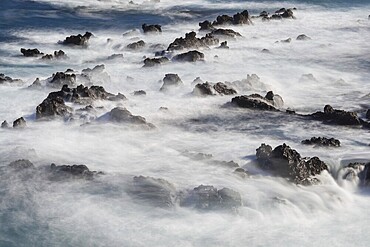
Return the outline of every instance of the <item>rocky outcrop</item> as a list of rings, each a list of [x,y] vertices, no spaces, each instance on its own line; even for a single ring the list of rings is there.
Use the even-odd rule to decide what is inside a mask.
[[[85,179],[89,180],[94,178],[94,176],[103,174],[102,172],[92,171],[90,171],[88,167],[85,165],[63,165],[57,166],[57,165],[53,163],[50,165],[49,172],[49,179],[54,180],[78,179]]]
[[[181,206],[188,207],[194,207],[201,210],[226,210],[235,209],[242,206],[242,200],[240,194],[237,192],[228,188],[224,188],[219,190],[213,186],[207,185],[200,185],[192,190],[185,194],[180,203]]]
[[[26,169],[31,169],[35,168],[35,167],[32,162],[26,159],[22,159],[14,161],[9,164],[8,165],[9,168],[13,169],[18,171]]]
[[[160,207],[167,208],[174,206],[175,201],[176,197],[176,189],[174,185],[163,179],[153,178],[154,177],[135,176],[133,179],[133,183],[131,189],[130,187],[129,193],[135,198],[152,205],[156,207]]]
[[[223,41],[225,42],[221,42],[219,47],[217,48],[222,49],[229,49],[229,46],[227,45],[227,41]]]
[[[232,88],[221,82],[219,82],[215,84],[207,82],[204,83],[200,83],[196,85],[193,91],[193,94],[200,96],[215,95],[219,94],[220,95],[230,95],[238,93]]]
[[[17,119],[13,122],[13,128],[25,128],[27,126],[26,121],[23,117],[21,117]]]
[[[328,169],[327,165],[317,157],[309,158],[302,158],[300,154],[296,150],[292,149],[285,144],[278,146],[274,149],[268,145],[262,144],[256,151],[256,155],[258,164],[261,168],[269,171],[278,176],[286,178],[298,184],[308,185],[314,183],[318,180],[312,177],[319,174],[323,171]]]
[[[9,123],[5,120],[4,120],[1,125],[1,128],[10,128],[10,127]]]
[[[182,80],[180,78],[177,74],[166,74],[164,78],[163,79],[163,84],[161,88],[160,87],[160,91],[165,91],[170,89],[171,88],[176,87],[183,84]]]
[[[302,35],[297,36],[296,40],[304,41],[307,40],[311,40],[311,38],[304,34],[300,34]]]
[[[207,20],[203,22],[199,23],[200,29],[201,30],[211,30],[215,29],[215,26],[235,25],[237,25],[248,24],[246,25],[252,24],[252,22],[249,13],[247,10],[242,11],[244,12],[234,14],[233,16],[223,15],[221,15],[217,16],[216,20],[211,23],[211,22]]]
[[[43,55],[43,53],[39,51],[39,50],[35,48],[36,49],[29,49],[21,48],[21,50],[20,50],[23,55],[23,56],[28,57],[37,57]]]
[[[141,116],[136,116],[134,115],[124,107],[116,107],[109,112],[101,117],[100,119],[107,120],[114,123],[135,125],[140,127],[144,127],[148,129],[152,129],[156,127],[152,124],[147,122],[145,118]]]
[[[65,105],[65,103],[62,97],[58,96],[56,97],[50,98],[46,98],[43,102],[36,107],[36,119],[42,119],[49,118],[57,116],[69,118],[72,114],[73,110],[71,107]]]
[[[144,33],[150,33],[150,32],[154,33],[152,32],[156,33],[160,33],[162,32],[161,25],[155,24],[156,25],[151,25],[143,24],[142,27]]]
[[[75,86],[76,82],[76,74],[72,73],[72,74],[62,72],[58,72],[54,74],[53,73],[51,81],[49,80],[47,85],[58,88],[62,87],[63,85],[74,86]]]
[[[320,137],[312,137],[311,139],[307,139],[302,141],[302,144],[309,145],[321,146],[330,147],[340,147],[340,141],[336,139],[332,138]]]
[[[211,34],[215,36],[224,36],[234,38],[243,36],[241,34],[231,29],[216,29],[212,31]]]
[[[83,35],[80,34],[76,35],[72,35],[68,37],[63,41],[62,40],[61,44],[66,45],[81,46],[85,46],[87,45],[89,40],[93,35],[92,33],[88,32],[87,32]]]
[[[337,110],[330,106],[331,105],[326,105],[324,108],[324,112],[317,112],[310,115],[308,115],[314,119],[314,120],[318,120],[322,121],[327,124],[344,125],[362,125],[361,121],[355,112],[351,112],[342,110]]]
[[[0,73],[0,84],[9,83],[22,83],[22,80],[18,79],[14,79],[8,76],[3,75],[5,74]]]
[[[207,34],[206,36],[201,38],[197,38],[195,32],[185,33],[185,38],[181,37],[176,39],[168,46],[167,51],[172,51],[176,50],[189,49],[195,48],[206,47],[216,45],[219,43],[219,40],[212,35],[211,34]]]
[[[58,51],[54,51],[54,56],[51,54],[47,54],[42,57],[42,59],[46,60],[59,59],[67,59],[68,57],[65,53],[64,51],[60,50]]]
[[[138,91],[134,91],[133,95],[136,96],[145,96],[146,94],[147,93],[143,90],[136,90]]]
[[[153,67],[161,65],[169,62],[169,59],[166,57],[162,57],[158,58],[146,58],[144,61],[144,66],[142,67]]]
[[[264,98],[263,96],[262,96],[258,94],[253,94],[248,96],[246,95],[234,97],[231,102],[234,105],[238,106],[238,107],[255,109],[259,110],[278,111],[277,107],[278,108],[279,108],[283,106],[283,102],[282,98],[278,95],[276,95],[271,91],[269,91]]]
[[[145,47],[145,42],[143,40],[139,40],[139,41],[132,43],[128,44],[126,47],[129,49],[133,50],[137,50],[142,48]]]
[[[180,62],[193,62],[200,61],[204,60],[204,54],[198,51],[194,50],[188,52],[179,54],[173,57],[173,61]]]

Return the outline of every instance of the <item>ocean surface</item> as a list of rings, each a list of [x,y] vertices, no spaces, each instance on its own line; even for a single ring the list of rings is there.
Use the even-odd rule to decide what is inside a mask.
[[[0,73],[23,82],[0,83],[0,121],[12,122],[22,116],[27,122],[27,127],[20,129],[0,128],[0,247],[45,246],[200,246],[370,246],[370,187],[364,186],[360,177],[344,178],[341,170],[352,161],[370,162],[370,133],[368,128],[332,125],[294,115],[224,106],[236,95],[200,97],[193,94],[198,76],[204,82],[222,82],[249,81],[237,88],[237,95],[265,94],[271,90],[285,101],[282,110],[289,109],[303,115],[321,111],[328,103],[336,109],[356,112],[360,118],[366,120],[366,112],[370,107],[370,0],[336,1],[220,1],[192,0],[174,1],[80,0],[0,0]],[[71,69],[80,74],[82,70],[104,64],[104,71],[92,76],[91,82],[114,94],[121,93],[127,97],[126,101],[112,101],[98,100],[91,103],[95,110],[92,115],[82,115],[68,120],[60,118],[44,121],[36,120],[36,107],[52,92],[61,89],[45,86],[29,88],[37,78],[44,83],[55,73]],[[215,46],[196,48],[204,54],[204,60],[193,63],[170,62],[157,67],[143,68],[145,57],[153,58],[155,52],[165,48],[176,39],[194,30],[200,38],[207,33],[199,31],[198,23],[205,20],[215,20],[218,15],[232,15],[247,9],[252,16],[258,16],[262,10],[272,13],[281,8],[293,8],[295,19],[263,21],[253,17],[253,25],[237,25],[225,26],[241,33],[241,37],[227,39],[229,49],[219,49]],[[231,210],[201,210],[195,207],[185,207],[175,198],[171,207],[154,206],[149,195],[146,200],[137,198],[131,190],[135,175],[167,180],[175,189],[178,198],[200,185],[211,185],[218,189],[229,188],[240,194],[242,205]],[[263,142],[274,147],[285,143],[305,157],[319,157],[330,168],[318,175],[319,183],[307,186],[298,184],[260,169],[256,164],[256,150]],[[51,179],[43,172],[52,163],[59,165],[84,164],[91,170],[105,173],[90,179]],[[144,118],[156,128],[146,129],[104,121],[104,115],[116,106],[125,107],[133,114]],[[48,55],[62,49],[69,59],[44,60],[39,57],[23,57],[20,48],[36,48]],[[94,33],[85,48],[63,46],[60,41],[71,35],[83,34],[87,31]],[[334,137],[342,142],[339,148],[304,145],[300,142],[315,136]],[[8,170],[8,164],[19,159],[29,159],[38,171],[31,174]],[[160,91],[165,74],[178,74],[184,84],[167,92]],[[145,23],[162,25],[162,34],[144,34],[140,26]],[[246,177],[235,174],[234,169],[218,163],[232,160],[247,172]],[[146,46],[137,50],[126,49],[126,45],[140,40],[145,40]],[[77,113],[84,105],[66,103]],[[311,40],[300,41],[295,38],[303,33]],[[134,91],[145,90],[146,96],[135,96]],[[77,85],[86,83],[82,77],[77,77]],[[113,54],[123,54],[115,59],[106,59]],[[280,42],[290,38],[290,43]]]

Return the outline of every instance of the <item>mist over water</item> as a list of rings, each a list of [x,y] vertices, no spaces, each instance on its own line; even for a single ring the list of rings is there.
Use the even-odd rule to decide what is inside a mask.
[[[25,129],[0,129],[0,246],[261,246],[368,246],[370,229],[368,209],[370,205],[369,188],[359,186],[359,180],[344,180],[339,169],[353,161],[370,159],[370,133],[366,128],[328,125],[293,115],[222,106],[236,96],[197,97],[192,94],[197,76],[208,82],[234,82],[255,74],[261,79],[247,86],[237,88],[238,95],[265,94],[270,90],[284,98],[284,108],[307,114],[322,110],[326,104],[348,111],[355,111],[364,119],[369,108],[370,40],[369,2],[363,1],[215,1],[191,0],[179,2],[163,0],[159,2],[111,0],[102,1],[2,0],[0,4],[0,72],[24,83],[0,84],[0,119],[11,123],[22,115],[28,123]],[[88,123],[88,119],[36,121],[36,107],[56,88],[46,87],[32,89],[28,88],[36,79],[45,80],[54,73],[71,69],[78,72],[104,63],[106,75],[93,77],[93,84],[103,86],[107,92],[124,94],[129,100],[120,102],[98,100],[93,102],[98,120]],[[294,19],[264,22],[253,18],[253,25],[229,26],[243,36],[227,40],[230,49],[203,48],[197,49],[205,54],[205,60],[194,63],[168,63],[154,68],[143,68],[144,57],[154,57],[154,52],[165,49],[175,38],[184,37],[187,32],[196,31],[199,38],[207,32],[199,32],[198,21],[213,20],[220,14],[232,14],[248,9],[251,15],[258,15],[263,9],[271,13],[283,7],[296,7]],[[235,210],[216,210],[204,211],[182,206],[177,201],[172,208],[155,207],[148,201],[138,200],[130,194],[134,175],[165,179],[181,194],[200,185],[212,185],[218,189],[229,188],[241,194],[242,206]],[[298,185],[259,169],[254,163],[256,150],[263,142],[274,147],[285,143],[305,157],[319,157],[330,169],[317,176],[321,183],[310,186]],[[78,179],[52,181],[42,172],[52,163],[62,165],[85,164],[90,170],[105,172],[92,180]],[[104,115],[116,106],[126,107],[132,114],[142,116],[157,127],[151,130],[105,122]],[[46,61],[39,58],[21,56],[20,48],[37,48],[46,54],[62,49],[69,59]],[[335,137],[341,141],[341,148],[321,148],[304,145],[300,142],[315,136]],[[90,30],[94,35],[85,48],[62,46],[58,41]],[[29,159],[39,170],[34,174],[9,172],[6,168],[9,163],[19,159]],[[179,88],[165,92],[159,90],[167,73],[177,73],[183,82]],[[219,165],[218,161],[232,161],[252,174],[245,178],[234,173],[235,168]],[[162,34],[144,34],[140,28],[143,23],[162,25]],[[129,44],[143,39],[146,44],[144,48],[132,51],[124,48]],[[211,161],[195,159],[190,154],[212,154]],[[299,34],[306,34],[312,40],[304,41],[295,40]],[[133,91],[145,90],[146,96],[134,96]],[[123,58],[106,59],[113,54],[123,54]],[[291,43],[275,42],[292,38]],[[81,107],[66,103],[76,109]]]

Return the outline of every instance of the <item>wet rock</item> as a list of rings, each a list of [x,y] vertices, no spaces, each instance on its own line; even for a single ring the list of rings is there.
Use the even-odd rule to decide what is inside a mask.
[[[297,36],[296,40],[304,41],[305,40],[311,40],[311,38],[304,34],[300,34],[302,35]]]
[[[268,170],[277,175],[288,179],[298,184],[302,184],[307,185],[314,181],[311,177],[320,174],[324,170],[328,170],[327,165],[317,157],[309,158],[302,158],[300,154],[296,150],[292,149],[285,144],[278,146],[274,149],[268,145],[263,144],[256,150],[256,154],[258,165],[263,169]]]
[[[24,128],[28,125],[26,125],[26,120],[22,117],[21,117],[17,119],[13,122],[13,128]]]
[[[259,15],[259,17],[268,17],[269,15],[270,14],[266,11],[262,11]]]
[[[58,50],[60,51],[54,51],[54,57],[57,59],[64,59],[68,58],[64,51],[62,50]]]
[[[135,42],[128,45],[127,46],[128,50],[129,49],[135,50],[140,49],[144,47],[145,47],[145,42],[142,40]]]
[[[158,33],[162,32],[161,25],[156,25],[158,24],[152,25],[143,24],[142,27],[144,33],[152,32],[157,33]]]
[[[262,49],[261,52],[264,53],[268,54],[271,53],[269,49]]]
[[[252,24],[252,22],[250,18],[249,14],[247,10],[244,10],[243,12],[235,14],[233,17],[233,23],[234,25],[249,24],[247,25]]]
[[[176,189],[174,185],[163,179],[159,179],[151,177],[135,176],[133,179],[133,185],[129,192],[133,197],[138,199],[149,203],[156,207],[161,207],[166,208],[173,207],[176,197]]]
[[[355,112],[350,112],[342,110],[337,110],[330,106],[331,105],[326,105],[324,108],[324,112],[317,112],[310,115],[308,115],[314,119],[314,120],[318,120],[323,121],[323,122],[328,124],[343,125],[361,125],[361,121],[360,120]]]
[[[202,60],[204,60],[204,54],[198,51],[194,50],[188,52],[179,54],[174,57],[173,58],[174,61],[181,62],[194,62]]]
[[[227,45],[227,41],[223,41],[225,42],[221,42],[220,46],[217,48],[225,49],[229,49],[229,46]]]
[[[211,24],[214,25],[229,25],[233,24],[234,20],[233,21],[233,17],[226,15],[220,15],[218,16],[217,16],[216,20]]]
[[[36,49],[29,49],[21,48],[21,50],[20,50],[23,55],[23,56],[28,57],[35,57],[43,55],[43,53],[39,51],[39,50],[35,48]]]
[[[237,192],[228,188],[224,188],[220,190],[212,186],[206,185],[200,185],[192,190],[186,195],[184,197],[181,202],[180,201],[181,206],[190,207],[194,207],[201,210],[216,210],[235,209],[242,206],[242,202],[240,194]]]
[[[123,54],[113,54],[109,56],[108,55],[107,60],[111,60],[122,59],[124,58]]]
[[[309,145],[321,146],[332,147],[340,147],[340,141],[336,139],[332,138],[320,137],[312,137],[311,139],[307,139],[302,141],[302,144]]]
[[[161,65],[169,62],[169,59],[166,57],[162,57],[158,58],[146,58],[144,61],[144,66],[142,67],[152,67]]]
[[[47,60],[52,60],[53,58],[53,56],[51,54],[47,54],[41,57],[43,58],[40,59]]]
[[[291,10],[293,9],[288,9],[286,10],[282,13],[281,14],[282,17],[285,18],[295,18],[294,15],[293,11]]]
[[[145,118],[141,116],[138,116],[132,115],[132,113],[125,108],[123,107],[116,107],[110,111],[107,115],[108,116],[108,120],[112,122],[124,124],[130,124],[144,126],[149,128],[153,128],[156,127],[152,124],[147,122]]]
[[[18,171],[22,170],[35,168],[32,162],[26,159],[19,159],[21,160],[17,160],[12,162],[7,166],[13,169]]]
[[[262,95],[257,94],[238,96],[232,99],[231,103],[240,107],[244,108],[248,108],[261,110],[278,111],[276,107],[282,107],[283,102],[281,97],[277,95],[274,95],[272,91],[271,91],[267,93],[265,97],[260,96]]]
[[[18,79],[14,79],[8,76],[3,75],[5,74],[0,73],[0,84],[9,83],[22,83],[22,80]]]
[[[211,32],[212,35],[220,36],[233,37],[231,38],[240,37],[243,36],[239,33],[231,29],[216,29]]]
[[[50,166],[50,172],[49,177],[51,180],[55,180],[76,179],[89,179],[87,180],[93,179],[94,176],[98,175],[103,174],[102,172],[90,171],[88,167],[85,165],[63,165],[57,166],[56,164],[52,163]]]
[[[366,112],[366,117],[369,121],[370,119],[370,110],[369,108]]]
[[[72,111],[73,111],[71,107],[65,105],[65,103],[62,97],[58,96],[57,97],[49,98],[49,97],[44,100],[41,104],[37,106],[36,111],[36,119],[49,118],[57,116],[65,117],[69,117],[72,115]]]
[[[145,96],[146,94],[147,93],[143,90],[137,90],[139,91],[134,91],[134,96]]]
[[[66,38],[62,43],[64,45],[69,45],[82,46],[86,46],[91,36],[93,36],[93,34],[89,32],[87,32],[83,35],[80,34],[76,35],[72,35]]]
[[[9,128],[10,127],[9,123],[5,120],[4,120],[1,125],[1,128]]]
[[[230,95],[238,93],[232,88],[221,82],[215,83],[217,84],[212,84],[208,82],[205,83],[199,84],[198,83],[195,87],[193,91],[193,94],[201,96],[206,95],[217,95],[215,94],[224,95]]]
[[[285,40],[282,40],[279,42],[284,43],[290,43],[291,42],[291,38],[289,38]]]
[[[49,79],[48,85],[59,88],[64,85],[73,86],[76,84],[76,75],[74,74],[69,74],[62,72],[58,72],[54,74],[53,73],[51,81]]]
[[[177,74],[166,74],[164,78],[163,79],[163,84],[160,90],[160,91],[164,91],[169,89],[183,84],[182,80],[180,78]]]
[[[208,30],[206,31],[214,29],[213,25],[212,24],[212,23],[207,20],[199,23],[200,29],[201,30]]]
[[[201,38],[197,38],[195,32],[185,33],[185,38],[181,37],[176,39],[168,46],[167,51],[171,51],[178,50],[195,48],[206,47],[214,45],[217,45],[220,41],[211,34],[208,34],[205,36]]]

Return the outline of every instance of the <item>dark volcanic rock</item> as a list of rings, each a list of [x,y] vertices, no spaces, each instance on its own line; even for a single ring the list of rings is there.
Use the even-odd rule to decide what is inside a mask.
[[[231,103],[243,108],[250,108],[254,109],[263,110],[278,111],[276,107],[282,107],[283,103],[283,102],[282,98],[278,95],[274,95],[272,91],[269,91],[264,98],[261,95],[257,94],[238,96],[232,99]]]
[[[174,203],[176,195],[176,188],[172,184],[167,181],[163,179],[158,179],[150,177],[138,176],[133,177],[133,185],[129,192],[136,198],[148,202],[154,206],[158,207],[162,207],[166,208],[174,206]]]
[[[5,74],[0,73],[0,84],[7,83],[19,83],[23,81],[19,79],[14,79],[8,76],[3,75]]]
[[[12,162],[7,166],[9,167],[16,170],[22,170],[31,168],[35,168],[33,164],[33,163],[28,160],[24,159],[19,159],[21,160],[17,160]]]
[[[217,84],[212,84],[208,82],[204,83],[200,83],[196,85],[193,91],[194,94],[197,95],[214,95],[218,94],[223,95],[230,95],[238,93],[232,88],[221,82],[215,83]]]
[[[13,128],[24,128],[28,125],[26,125],[26,120],[22,117],[21,117],[17,119],[13,122]]]
[[[300,34],[302,35],[297,36],[296,40],[302,40],[300,41],[305,40],[311,40],[311,38],[304,34]]]
[[[134,91],[134,96],[145,96],[146,94],[147,93],[143,90],[137,90],[139,91]]]
[[[144,24],[143,23],[142,28],[144,32],[144,33],[153,32],[162,32],[161,25],[150,25]]]
[[[249,14],[247,10],[244,10],[243,12],[235,14],[233,17],[233,23],[234,25],[247,24],[252,24],[252,22],[250,18]]]
[[[159,58],[146,58],[144,61],[144,66],[142,67],[152,67],[164,64],[170,61],[169,60],[167,57],[161,57]]]
[[[181,202],[181,206],[192,207],[203,210],[211,210],[234,209],[242,206],[242,202],[240,194],[237,192],[228,188],[224,188],[220,190],[212,186],[206,185],[200,185],[192,190],[189,194],[185,195]]]
[[[279,176],[286,178],[293,181],[298,184],[309,184],[315,181],[311,177],[321,173],[324,170],[328,170],[328,166],[317,157],[309,158],[302,158],[300,154],[296,150],[292,149],[285,144],[278,146],[273,150],[271,146],[262,144],[256,151],[257,162],[261,168],[268,170],[274,173]]]
[[[147,122],[145,118],[141,116],[138,116],[132,115],[132,113],[125,108],[123,107],[116,107],[110,111],[107,116],[109,121],[117,123],[130,124],[138,125],[143,126],[150,128],[156,127],[152,124]]]
[[[68,106],[66,106],[62,97],[58,96],[59,97],[49,98],[49,97],[44,100],[41,104],[37,106],[36,111],[36,119],[47,118],[53,117],[56,116],[66,117],[70,117],[72,113],[72,108]]]
[[[211,30],[215,28],[213,26],[212,23],[207,20],[199,23],[200,29],[201,30]]]
[[[46,60],[59,59],[66,59],[68,58],[64,51],[60,50],[58,51],[54,51],[54,56],[51,54],[47,54],[42,57],[42,59]]]
[[[357,113],[353,112],[348,112],[343,110],[339,110],[333,109],[330,105],[326,105],[324,108],[324,112],[317,112],[310,115],[309,116],[316,120],[319,120],[329,124],[344,125],[361,125],[361,122],[357,115]]]
[[[171,87],[175,87],[180,85],[183,84],[182,80],[180,78],[177,74],[166,74],[164,78],[163,79],[163,84],[160,90],[163,91],[170,89]]]
[[[198,51],[195,50],[184,53],[180,54],[179,54],[174,57],[173,58],[174,61],[181,62],[195,62],[200,60],[204,60],[204,54]]]
[[[5,120],[4,120],[1,125],[1,128],[9,128],[10,127],[9,123]]]
[[[223,36],[225,36],[234,38],[239,36],[239,37],[243,36],[241,34],[231,29],[216,29],[211,32],[212,35]]]
[[[171,51],[178,50],[194,48],[206,47],[214,45],[217,45],[220,41],[212,35],[211,34],[207,34],[206,36],[201,38],[197,38],[195,32],[185,33],[185,38],[181,37],[182,38],[177,38],[171,43],[167,49],[167,51]]]
[[[37,49],[36,48],[34,49],[29,49],[21,48],[21,50],[20,50],[22,54],[26,57],[36,57],[42,55],[44,54],[42,53]]]
[[[309,145],[321,146],[334,147],[340,147],[340,141],[336,139],[332,138],[320,137],[312,137],[311,139],[307,139],[302,141],[302,144]]]
[[[128,49],[136,50],[144,47],[145,46],[145,42],[142,40],[135,42],[128,45],[127,46]]]
[[[366,112],[366,117],[369,121],[370,119],[370,110],[369,108]]]
[[[223,41],[225,42],[221,42],[220,46],[217,48],[225,49],[229,49],[229,46],[227,45],[227,41]]]
[[[82,46],[86,46],[91,36],[93,36],[92,33],[88,32],[87,32],[83,35],[80,34],[76,35],[72,35],[66,38],[62,43],[64,45],[71,45]]]
[[[50,177],[48,177],[52,180],[56,180],[75,179],[93,179],[94,175],[102,174],[101,172],[91,171],[89,169],[86,165],[62,165],[58,166],[53,163],[50,166]]]
[[[76,75],[74,74],[69,74],[62,72],[58,72],[52,75],[52,79],[50,80],[48,85],[50,85],[54,87],[62,87],[63,85],[74,86],[76,83]]]

